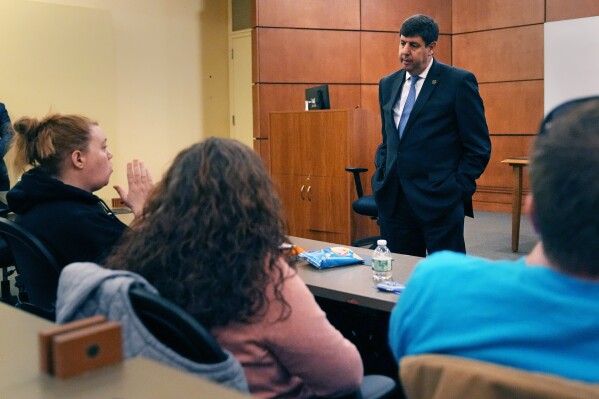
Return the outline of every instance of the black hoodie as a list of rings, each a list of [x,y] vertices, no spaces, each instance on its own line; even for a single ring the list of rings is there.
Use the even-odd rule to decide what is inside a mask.
[[[50,177],[37,167],[22,175],[21,179],[7,194],[8,208],[17,215],[16,221],[43,242],[62,267],[76,261],[90,261],[100,263],[109,253],[127,227],[110,210],[102,200],[93,194]]]

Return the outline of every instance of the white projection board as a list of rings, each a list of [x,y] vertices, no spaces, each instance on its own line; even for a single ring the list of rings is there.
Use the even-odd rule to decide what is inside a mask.
[[[599,95],[599,16],[544,23],[544,109],[546,114],[557,105],[569,99],[594,95]]]

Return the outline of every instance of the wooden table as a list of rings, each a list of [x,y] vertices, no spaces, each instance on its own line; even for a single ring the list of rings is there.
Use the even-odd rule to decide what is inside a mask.
[[[502,163],[506,163],[513,168],[513,176],[512,205],[512,243],[511,247],[513,252],[518,252],[519,242],[520,224],[521,216],[522,194],[523,168],[529,164],[528,157],[517,157],[515,158],[508,158],[503,160]]]
[[[354,304],[374,309],[390,312],[395,305],[399,296],[395,293],[383,292],[375,288],[372,278],[371,265],[353,265],[320,270],[308,265],[303,264],[298,267],[298,273],[313,294],[321,297]],[[406,283],[415,266],[422,258],[407,255],[393,254],[393,280],[402,283]],[[342,246],[351,248],[357,254],[369,259],[373,251],[365,248],[359,248],[296,237],[290,237],[291,242],[307,250],[318,250],[333,246]]]
[[[388,329],[390,313],[395,306],[401,294],[380,291],[375,288],[372,278],[371,261],[372,250],[362,248],[348,247],[368,261],[369,265],[353,265],[320,270],[306,264],[298,264],[298,273],[315,297],[332,325],[356,346],[362,358],[366,374],[382,374],[397,379],[397,363],[388,346]],[[405,255],[393,254],[393,280],[405,284],[421,258]],[[307,250],[317,250],[340,245],[331,243],[295,237],[290,237],[291,242]]]
[[[133,358],[116,365],[99,369],[65,380],[56,379],[39,371],[38,346],[37,335],[38,331],[52,327],[52,323],[0,302],[0,396],[6,398],[34,399],[43,398],[48,399],[77,398],[96,399],[118,398],[123,399],[130,398],[159,399],[172,397],[199,398],[226,398],[241,399],[249,396],[192,375],[141,357]]]

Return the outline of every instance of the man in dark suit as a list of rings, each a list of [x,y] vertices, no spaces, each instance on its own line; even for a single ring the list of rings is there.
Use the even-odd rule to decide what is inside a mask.
[[[438,38],[438,25],[431,17],[416,14],[403,22],[400,32],[399,56],[403,69],[381,79],[379,86],[379,96],[382,124],[382,143],[377,150],[375,161],[376,169],[372,180],[373,192],[378,206],[381,235],[387,240],[390,251],[418,256],[446,249],[465,253],[464,232],[464,214],[473,218],[472,197],[476,188],[475,180],[483,173],[490,157],[491,145],[482,102],[475,76],[470,72],[440,63],[433,58]]]

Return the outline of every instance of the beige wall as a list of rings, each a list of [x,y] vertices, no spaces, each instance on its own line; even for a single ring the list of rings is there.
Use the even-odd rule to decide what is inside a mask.
[[[3,38],[0,49],[4,61],[0,65],[0,100],[6,103],[13,120],[23,115],[43,116],[49,111],[80,113],[96,118],[108,134],[115,170],[110,184],[126,184],[124,169],[126,162],[134,157],[146,160],[157,181],[174,156],[183,148],[205,137],[229,135],[228,111],[227,2],[219,0],[1,0],[0,7],[3,23],[0,33]],[[107,199],[117,196],[111,187],[99,191],[101,197]],[[29,62],[32,55],[36,62]]]

